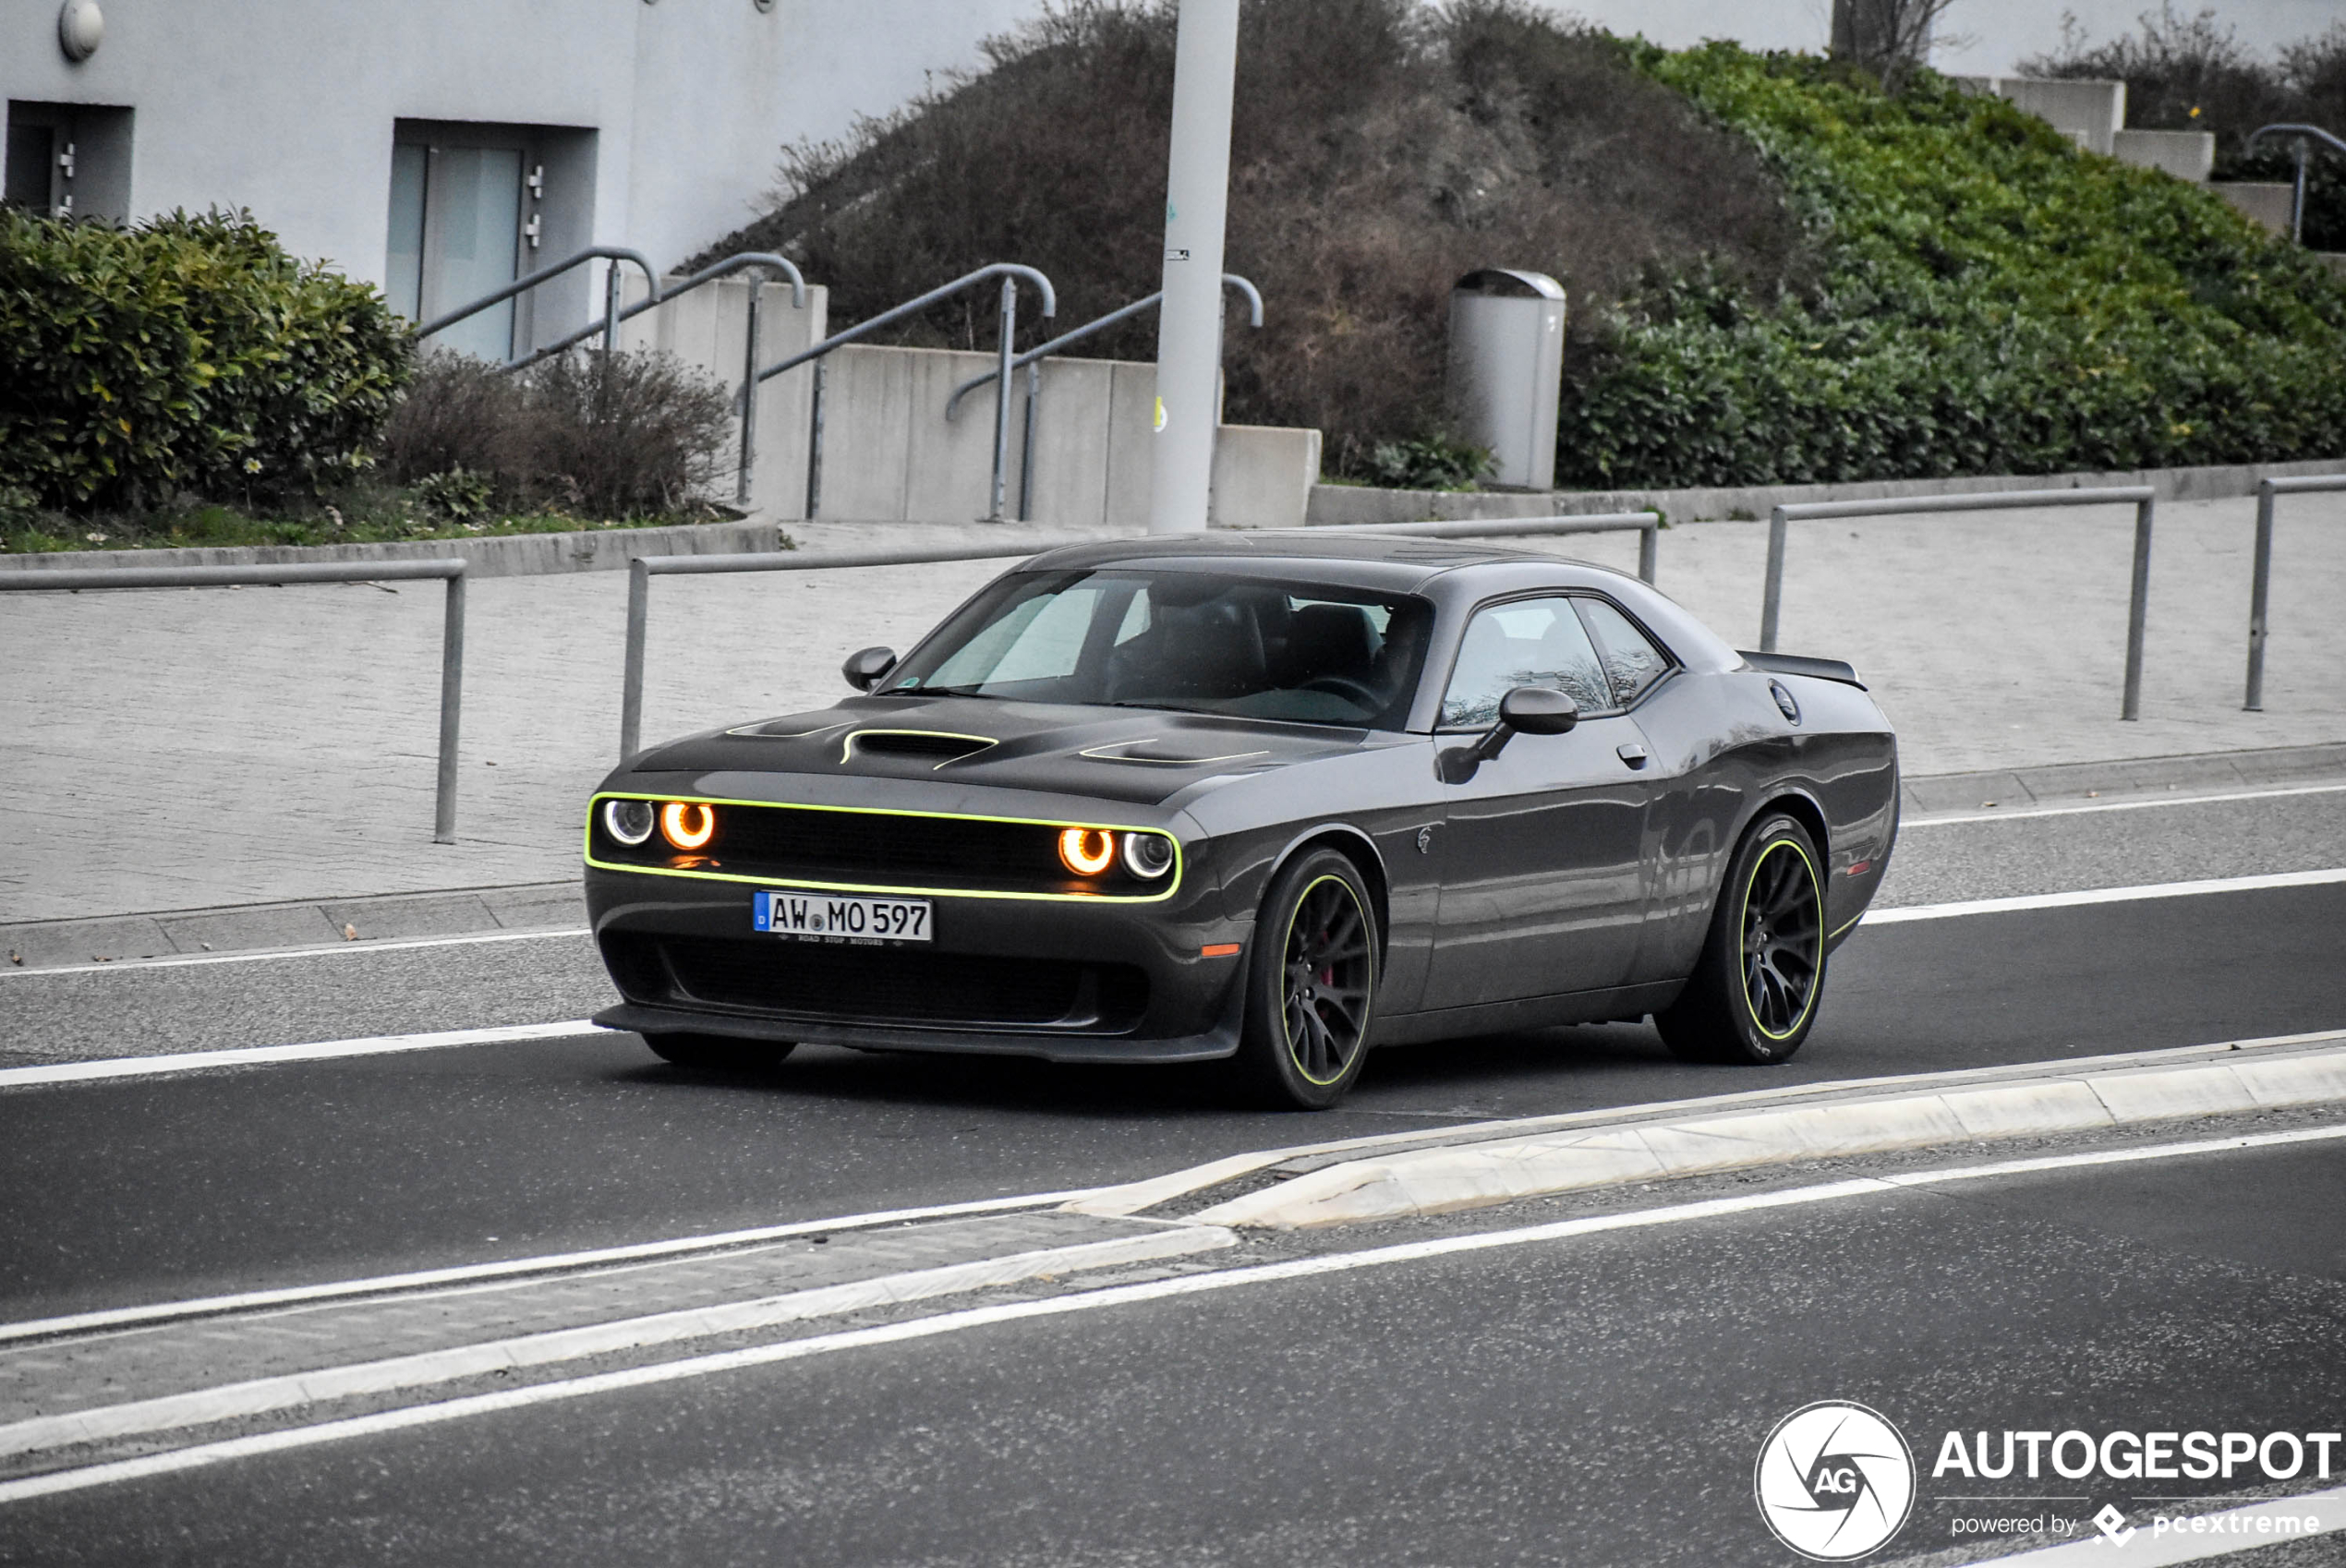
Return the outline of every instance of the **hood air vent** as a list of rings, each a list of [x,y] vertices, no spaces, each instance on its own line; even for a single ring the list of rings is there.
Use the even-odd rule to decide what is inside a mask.
[[[842,763],[858,754],[894,756],[929,761],[937,766],[991,747],[998,742],[990,738],[930,731],[903,730],[857,730],[847,737],[842,752]]]

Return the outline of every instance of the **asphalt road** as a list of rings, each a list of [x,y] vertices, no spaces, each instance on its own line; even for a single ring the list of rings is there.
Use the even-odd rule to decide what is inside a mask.
[[[1643,1026],[1565,1030],[1382,1052],[1343,1109],[1315,1116],[1235,1108],[1211,1070],[1070,1068],[1022,1061],[803,1051],[770,1079],[711,1080],[658,1064],[629,1036],[609,1035],[0,1092],[0,1190],[42,1197],[0,1204],[0,1316],[17,1318],[1134,1178],[1248,1150],[1472,1120],[1638,1104],[1750,1089],[2295,1033],[2346,1024],[2346,885],[1915,922],[1860,931],[1835,957],[1820,1027],[1792,1064],[1760,1072],[1675,1063]],[[50,1018],[88,1034],[107,1020],[151,1046],[157,1016],[201,1009],[212,1043],[265,1042],[294,1010],[332,1027],[309,1039],[389,1032],[425,997],[437,1029],[513,1019],[445,1010],[473,995],[522,995],[535,1019],[574,1017],[592,1004],[535,943],[0,982],[0,1026],[22,1060],[44,1055]],[[2146,817],[2190,814],[2198,841],[2234,852],[2183,867],[2196,875],[2272,868],[2275,843],[2317,856],[2346,826],[2346,796],[1933,829],[1909,836],[1913,874],[1962,898],[2002,892],[2039,862],[2048,825],[2062,827],[2072,887],[2143,881]]]
[[[987,1327],[315,1448],[15,1505],[0,1515],[0,1559],[25,1562],[1130,1564],[1774,1564],[1795,1561],[1764,1533],[1751,1497],[1753,1460],[1774,1422],[1813,1400],[1856,1400],[1887,1415],[1918,1453],[1918,1501],[1884,1561],[1960,1545],[1956,1519],[2139,1509],[2139,1489],[2210,1499],[2265,1483],[1934,1479],[1931,1462],[1946,1430],[2334,1430],[2346,1380],[2336,1334],[2346,1315],[2346,1152],[2335,1143],[2087,1169],[1569,1238]],[[1552,1217],[1553,1203],[1401,1228],[1411,1236],[1492,1228]],[[2242,1563],[2336,1562],[2327,1540]],[[1389,1230],[1343,1233],[1343,1248],[1395,1239]]]

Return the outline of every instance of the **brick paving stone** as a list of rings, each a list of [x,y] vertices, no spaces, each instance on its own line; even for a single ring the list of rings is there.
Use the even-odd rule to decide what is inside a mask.
[[[580,802],[614,761],[626,573],[489,579],[471,585],[457,845],[431,844],[440,619],[437,584],[7,595],[0,612],[0,923],[562,882],[575,875]],[[1852,659],[1898,726],[1910,777],[2346,742],[2346,496],[2287,500],[2276,550],[2265,713],[2241,712],[2253,499],[2160,505],[2140,723],[2117,720],[2132,529],[2128,507],[1795,523],[1789,541],[1782,646]],[[840,658],[870,643],[905,647],[1004,563],[655,580],[644,730],[651,739],[837,701]],[[1660,542],[1661,586],[1740,646],[1756,643],[1766,528],[1747,523],[1674,527]],[[968,526],[792,525],[811,549],[925,545],[986,537]],[[1628,536],[1554,540],[1560,552],[1628,568],[1637,547]]]

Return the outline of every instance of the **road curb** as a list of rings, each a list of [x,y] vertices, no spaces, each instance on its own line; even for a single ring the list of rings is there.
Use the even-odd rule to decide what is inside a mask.
[[[1821,1159],[1922,1149],[1942,1144],[2102,1130],[2141,1123],[2346,1103],[2346,1035],[2326,1043],[2186,1065],[2134,1065],[1996,1084],[1951,1086],[1925,1092],[1889,1092],[1824,1103],[1552,1132],[1336,1162],[1188,1214],[1192,1224],[1284,1230],[1436,1214],[1565,1192]]]
[[[0,1457],[16,1457],[263,1416],[317,1404],[438,1386],[461,1381],[747,1332],[1100,1269],[1125,1266],[1229,1247],[1238,1239],[1228,1229],[1191,1224],[1152,1228],[1144,1234],[950,1263],[756,1298],[559,1329],[70,1411],[0,1425]]]

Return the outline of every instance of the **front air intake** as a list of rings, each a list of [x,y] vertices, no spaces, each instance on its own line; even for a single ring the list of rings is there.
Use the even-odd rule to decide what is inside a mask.
[[[858,754],[906,757],[940,765],[982,751],[997,743],[989,738],[929,731],[890,730],[862,730],[850,733],[843,747],[842,761]]]

